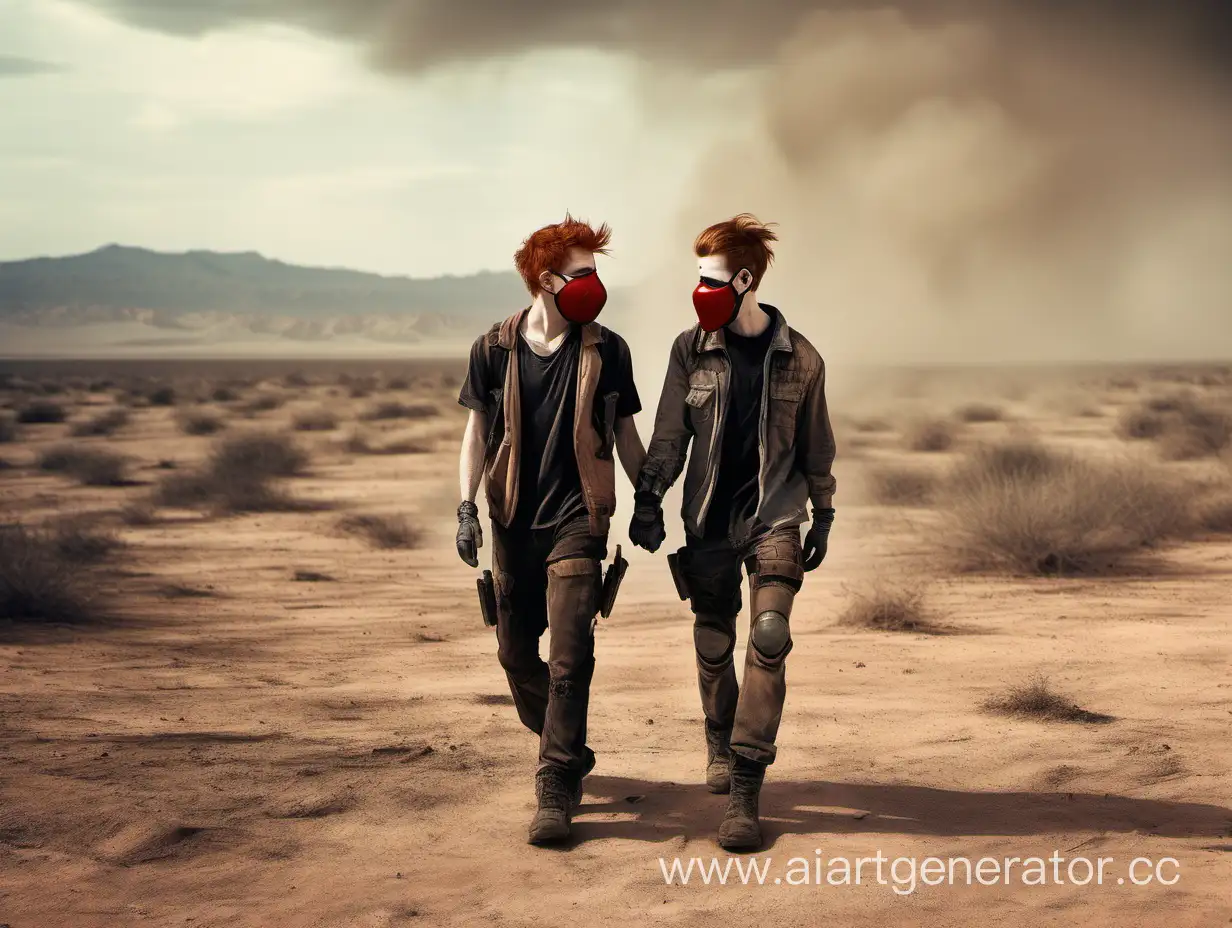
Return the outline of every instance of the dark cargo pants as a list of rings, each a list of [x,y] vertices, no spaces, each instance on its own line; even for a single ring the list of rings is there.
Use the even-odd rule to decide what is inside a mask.
[[[770,532],[764,529],[737,547],[725,538],[703,539],[688,535],[681,556],[681,567],[689,588],[692,609],[695,615],[694,638],[702,706],[708,725],[715,730],[730,730],[732,752],[767,765],[775,761],[775,744],[785,698],[785,659],[792,646],[788,624],[794,597],[804,579],[799,526]],[[749,576],[752,603],[749,640],[746,648],[743,687],[737,682],[733,659],[737,618],[741,609],[741,564]]]
[[[594,621],[598,611],[602,563],[606,556],[606,536],[591,536],[586,514],[554,528],[510,530],[493,523],[493,559],[498,609],[498,659],[507,676],[515,705],[523,725],[540,736],[540,767],[552,766],[580,773],[587,767],[586,733],[589,690],[594,668]],[[545,630],[551,630],[547,663],[540,656],[539,640]]]

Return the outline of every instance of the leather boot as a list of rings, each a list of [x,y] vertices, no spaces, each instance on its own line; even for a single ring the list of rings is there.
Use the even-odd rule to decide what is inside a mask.
[[[580,805],[583,798],[583,790],[584,792],[583,780],[594,768],[597,760],[596,756],[592,749],[586,746],[586,765],[578,777],[571,796],[572,809],[575,811]]]
[[[706,786],[712,794],[728,794],[730,787],[730,776],[731,756],[730,747],[731,729],[714,729],[708,720],[704,723],[707,748]]]
[[[532,844],[543,844],[561,841],[569,837],[575,785],[567,772],[555,767],[545,767],[536,773],[536,793],[538,806],[529,828],[528,842]]]
[[[722,848],[730,850],[750,850],[760,847],[762,841],[758,808],[759,796],[765,773],[765,765],[733,754],[730,791],[727,809],[719,829],[719,843]]]

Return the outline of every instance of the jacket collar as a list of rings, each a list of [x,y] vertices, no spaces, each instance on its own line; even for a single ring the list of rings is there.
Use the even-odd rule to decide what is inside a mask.
[[[504,320],[498,330],[497,343],[502,349],[509,350],[514,348],[519,330],[526,315],[530,311],[530,307],[526,307]],[[584,347],[604,342],[603,328],[596,321],[582,325],[582,343]]]
[[[767,304],[758,304],[764,309],[770,309],[774,311],[773,332],[769,347],[769,351],[792,351],[789,328],[781,311]],[[706,332],[698,326],[697,330],[698,336],[694,344],[694,351],[699,354],[726,348],[725,326],[713,332]]]

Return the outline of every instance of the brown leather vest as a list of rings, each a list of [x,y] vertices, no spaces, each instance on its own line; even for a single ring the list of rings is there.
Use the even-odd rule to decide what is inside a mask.
[[[578,367],[576,412],[573,431],[574,445],[584,500],[589,514],[589,526],[591,535],[606,535],[616,504],[614,455],[599,457],[604,441],[595,426],[593,411],[602,363],[598,346],[604,339],[603,328],[594,322],[582,326],[582,343]],[[495,345],[511,353],[505,366],[503,394],[504,435],[500,444],[486,461],[486,485],[490,514],[503,526],[509,526],[517,510],[520,472],[521,416],[519,367],[514,355],[520,326],[528,310],[524,309],[506,319],[495,332]]]

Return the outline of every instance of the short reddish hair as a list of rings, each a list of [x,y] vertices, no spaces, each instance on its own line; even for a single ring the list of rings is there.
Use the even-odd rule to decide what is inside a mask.
[[[532,295],[537,294],[541,289],[539,279],[544,271],[557,270],[571,248],[579,248],[592,253],[608,254],[607,248],[611,235],[611,230],[605,222],[597,230],[587,223],[573,218],[567,213],[562,222],[540,228],[524,241],[514,258],[516,267]]]
[[[731,219],[712,225],[701,232],[694,241],[694,250],[698,257],[721,255],[726,258],[731,269],[748,268],[753,275],[752,288],[756,288],[773,260],[774,255],[769,243],[777,241],[777,235],[750,213],[741,213]]]

